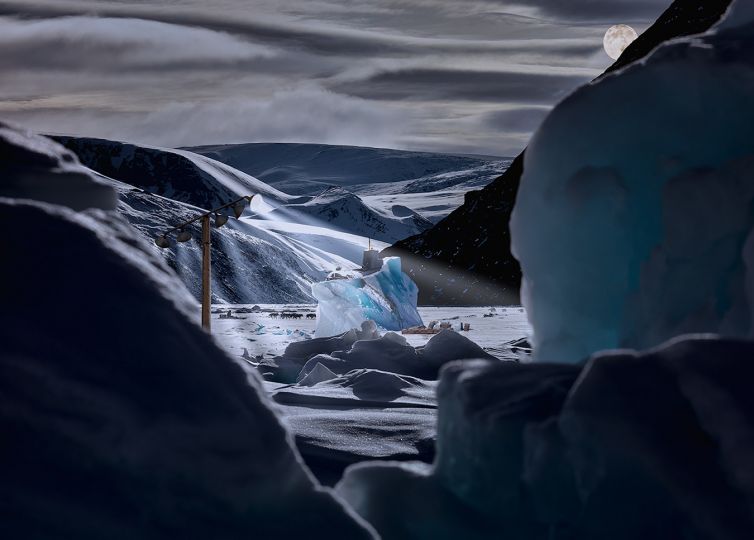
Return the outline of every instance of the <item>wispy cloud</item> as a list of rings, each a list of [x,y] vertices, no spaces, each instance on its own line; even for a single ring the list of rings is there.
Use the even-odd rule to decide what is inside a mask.
[[[182,0],[0,0],[0,114],[40,130],[102,136],[170,146],[237,141],[309,141],[513,154],[524,145],[542,112],[610,62],[600,49],[606,22],[638,21],[639,31],[671,0],[584,0],[560,1],[446,0]]]

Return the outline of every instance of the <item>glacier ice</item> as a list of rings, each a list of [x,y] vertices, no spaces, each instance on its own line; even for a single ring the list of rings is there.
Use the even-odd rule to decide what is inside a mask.
[[[693,39],[676,40],[658,48],[650,57],[576,91],[552,111],[527,149],[523,176],[511,223],[513,252],[521,263],[524,276],[522,295],[532,327],[535,356],[538,360],[576,362],[599,350],[624,347],[644,349],[683,333],[714,332],[729,336],[751,336],[753,327],[751,292],[754,288],[754,259],[746,241],[754,232],[754,106],[754,44],[749,3],[739,2],[729,19],[717,30]]]
[[[316,336],[320,337],[333,336],[361,326],[364,321],[371,320],[384,330],[398,330],[423,324],[417,309],[418,288],[408,275],[402,272],[400,257],[389,257],[383,261],[381,269],[371,274],[355,272],[351,275],[312,284],[312,294],[318,300]]]

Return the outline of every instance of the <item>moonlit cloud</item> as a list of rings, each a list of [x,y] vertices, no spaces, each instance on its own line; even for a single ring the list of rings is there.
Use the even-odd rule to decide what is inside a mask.
[[[251,141],[300,141],[508,155],[518,153],[549,108],[583,82],[590,80],[609,64],[600,44],[607,23],[629,22],[641,31],[669,4],[671,0],[537,0],[529,1],[475,0],[0,0],[0,116],[42,131],[105,137],[168,146]]]

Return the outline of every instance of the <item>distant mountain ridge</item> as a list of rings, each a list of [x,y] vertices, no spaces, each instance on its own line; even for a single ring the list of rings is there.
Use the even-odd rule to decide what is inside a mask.
[[[316,182],[313,193],[308,195],[290,195],[247,173],[211,158],[188,150],[152,147],[102,139],[67,136],[50,136],[77,155],[84,165],[103,175],[167,198],[206,209],[219,206],[238,197],[251,194],[260,194],[273,211],[275,219],[312,225],[328,225],[338,230],[390,243],[426,230],[433,223],[415,212],[409,216],[403,212],[399,215],[377,201],[372,204],[349,192]],[[336,160],[341,147],[328,147],[327,155]],[[411,160],[405,158],[404,173],[411,169]],[[418,170],[425,165],[420,164],[412,168]],[[288,166],[288,162],[280,162],[280,166]],[[337,163],[328,165],[336,169]]]
[[[284,192],[294,194],[316,194],[331,186],[347,187],[358,184],[370,184],[391,183],[417,179],[433,175],[479,167],[505,158],[420,152],[367,147],[298,143],[246,143],[241,144],[211,145],[185,148],[190,151],[216,160],[255,177]]]
[[[419,285],[420,292],[419,303],[426,305],[470,305],[515,304],[520,302],[521,269],[510,251],[510,232],[508,227],[523,169],[523,151],[502,175],[479,191],[465,193],[465,203],[427,231],[400,241],[384,251],[382,255],[397,255],[403,257],[403,267]],[[655,23],[627,48],[619,59],[602,76],[643,58],[659,45],[674,38],[702,33],[719,21],[732,0],[676,0],[658,19]]]

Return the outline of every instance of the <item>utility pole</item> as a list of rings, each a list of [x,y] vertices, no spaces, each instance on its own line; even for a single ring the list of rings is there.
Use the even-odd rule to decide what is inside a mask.
[[[211,332],[211,321],[210,316],[211,294],[211,239],[210,218],[208,214],[201,218],[202,230],[202,326],[207,332]]]
[[[222,206],[201,214],[170,229],[155,239],[155,244],[161,248],[167,248],[171,245],[167,237],[171,233],[176,232],[176,242],[185,242],[191,239],[192,235],[185,227],[197,221],[201,221],[202,235],[201,241],[202,265],[201,283],[202,287],[201,298],[201,325],[207,332],[211,332],[211,318],[210,314],[211,302],[211,216],[214,216],[215,227],[218,228],[228,222],[228,215],[219,212],[231,207],[236,218],[240,218],[247,204],[251,202],[254,195],[242,197]]]

